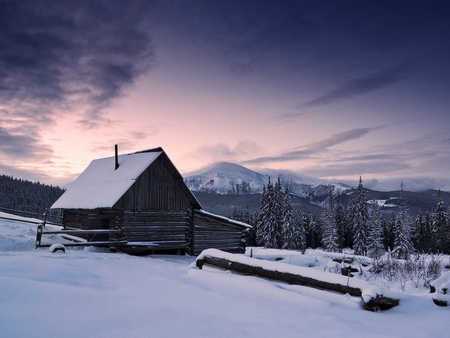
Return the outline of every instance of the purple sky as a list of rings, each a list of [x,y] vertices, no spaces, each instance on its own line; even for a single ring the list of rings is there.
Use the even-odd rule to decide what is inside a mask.
[[[66,186],[95,158],[111,156],[117,142],[121,153],[162,146],[182,174],[217,161],[229,161],[260,171],[265,168],[287,169],[309,176],[357,183],[360,175],[367,187],[378,189],[398,189],[403,179],[407,189],[432,188],[450,189],[450,19],[450,5],[445,1],[157,1],[138,0],[116,1],[0,1],[0,174]]]

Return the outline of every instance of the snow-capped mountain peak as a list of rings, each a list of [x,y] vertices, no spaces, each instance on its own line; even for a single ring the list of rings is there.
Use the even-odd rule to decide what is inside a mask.
[[[308,197],[320,195],[329,195],[330,188],[333,192],[349,189],[350,187],[341,184],[328,184],[310,182],[306,177],[284,170],[277,171],[271,170],[264,174],[253,171],[240,165],[227,162],[219,162],[200,170],[193,174],[186,175],[185,181],[187,185],[192,191],[196,191],[221,194],[248,194],[261,193],[268,182],[268,177],[270,177],[274,183],[279,177],[283,188],[288,184],[290,193],[301,197]]]
[[[198,191],[222,194],[237,193],[237,194],[244,193],[260,193],[266,183],[267,179],[264,175],[255,172],[239,165],[227,162],[220,162],[203,169],[203,173],[189,176],[185,178],[185,182],[192,191]]]

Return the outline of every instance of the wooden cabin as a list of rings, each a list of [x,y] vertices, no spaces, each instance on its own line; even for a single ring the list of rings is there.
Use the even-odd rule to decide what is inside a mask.
[[[117,249],[132,253],[149,253],[158,251],[184,253],[195,255],[208,248],[215,248],[230,252],[243,252],[250,225],[204,211],[196,198],[184,182],[182,177],[162,148],[157,148],[118,156],[116,147],[116,154],[112,157],[93,160],[83,173],[70,185],[66,191],[51,207],[51,214],[57,213],[62,216],[62,224],[65,229],[76,229],[89,230],[102,229],[121,230],[113,233],[98,232],[96,239],[88,238],[96,241],[127,242]]]

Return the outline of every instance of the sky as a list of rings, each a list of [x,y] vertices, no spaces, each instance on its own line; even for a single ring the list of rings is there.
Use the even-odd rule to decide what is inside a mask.
[[[382,190],[399,188],[403,180],[407,190],[430,188],[450,190],[450,111],[450,4],[445,1],[188,1],[107,0],[93,1],[0,0],[0,174],[66,187],[93,159],[114,156],[114,145],[118,144],[120,154],[162,146],[182,175],[216,162],[232,162],[260,172],[266,169],[287,169],[306,176],[357,183],[361,176],[366,187]]]

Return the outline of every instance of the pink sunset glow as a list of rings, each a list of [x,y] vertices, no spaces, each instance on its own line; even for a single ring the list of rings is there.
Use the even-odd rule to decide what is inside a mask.
[[[307,2],[284,3],[241,1],[176,2],[170,5],[137,0],[133,2],[107,1],[94,5],[87,1],[75,4],[51,6],[45,1],[26,1],[10,6],[0,14],[5,25],[0,40],[0,174],[66,186],[95,158],[112,156],[115,143],[123,153],[162,146],[182,175],[217,161],[229,161],[254,169],[287,169],[317,178],[356,181],[362,175],[368,182],[397,181],[409,178],[430,188],[450,189],[449,166],[450,87],[448,6],[423,4],[404,6],[390,3],[330,2],[326,5]]]

